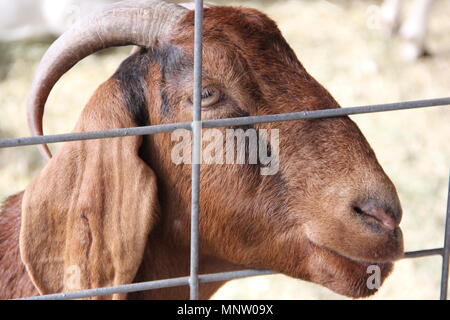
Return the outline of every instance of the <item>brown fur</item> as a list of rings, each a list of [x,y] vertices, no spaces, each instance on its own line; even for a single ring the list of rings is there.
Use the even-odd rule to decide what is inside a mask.
[[[354,297],[366,296],[376,292],[366,287],[368,264],[379,264],[384,281],[392,268],[392,261],[403,255],[402,236],[398,227],[388,232],[353,210],[368,199],[373,199],[398,225],[401,217],[401,207],[394,187],[378,163],[371,148],[355,124],[348,117],[255,125],[257,129],[280,129],[280,170],[275,176],[262,176],[250,165],[202,165],[200,223],[200,260],[202,273],[248,268],[270,269],[323,285],[339,293]],[[41,294],[73,289],[67,269],[74,265],[82,269],[79,289],[183,276],[188,273],[190,228],[190,165],[175,166],[169,158],[172,144],[169,133],[143,137],[136,137],[67,143],[26,190],[22,205],[21,255],[31,277]],[[274,22],[256,10],[239,8],[216,7],[205,10],[204,53],[204,87],[213,86],[224,92],[224,99],[202,113],[204,120],[246,115],[261,115],[340,107],[330,94],[307,73],[279,32]],[[150,67],[143,83],[149,123],[154,124],[191,121],[193,15],[192,11],[184,17],[170,39],[161,39],[159,47],[134,54],[150,58]],[[128,110],[120,77],[111,79],[98,89],[84,110],[75,132],[132,126],[134,122]],[[188,298],[188,290],[184,287],[130,294],[127,298]],[[17,233],[13,236],[3,227],[0,231],[7,252],[14,251],[15,263],[3,258],[0,267],[17,265]],[[208,284],[201,287],[201,298],[208,298],[221,284]],[[3,294],[8,298],[32,292],[9,286]],[[6,213],[18,215],[17,204],[10,200],[6,205]],[[23,273],[16,276],[20,283],[26,283]],[[17,232],[18,218],[13,226]]]
[[[19,243],[21,204],[23,192],[10,197],[6,200],[0,213],[0,264],[1,268],[0,285],[0,299],[10,299],[20,297],[32,296],[37,294],[37,290],[30,280],[24,265],[21,260],[18,243]]]

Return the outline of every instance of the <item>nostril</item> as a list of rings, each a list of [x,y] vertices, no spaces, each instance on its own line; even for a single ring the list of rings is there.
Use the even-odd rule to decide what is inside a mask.
[[[379,202],[375,200],[369,200],[364,202],[361,206],[354,205],[352,208],[354,211],[356,213],[367,222],[371,223],[375,223],[379,225],[388,231],[393,231],[399,224],[397,220],[394,215],[389,212],[391,210],[384,209],[382,205],[379,205]]]
[[[352,208],[356,213],[360,215],[364,214],[364,213],[361,208],[357,207],[358,206],[353,206]]]

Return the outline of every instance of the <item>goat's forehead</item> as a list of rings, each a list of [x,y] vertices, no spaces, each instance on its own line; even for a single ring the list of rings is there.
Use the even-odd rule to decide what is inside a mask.
[[[242,72],[246,65],[248,70],[247,61],[241,51],[234,44],[229,41],[221,41],[216,38],[211,38],[205,37],[203,48],[203,72],[212,77],[220,75],[221,78],[234,72]],[[176,76],[190,73],[193,67],[194,54],[191,42],[178,43],[176,44],[170,44],[153,51],[153,55],[157,57],[157,61],[163,66],[164,73],[168,76]]]
[[[212,41],[222,41],[233,42],[238,45],[256,41],[265,41],[269,38],[278,37],[282,38],[281,34],[275,22],[263,13],[255,9],[239,7],[219,6],[215,6],[210,8],[205,9],[203,25],[203,39],[205,42]],[[190,11],[180,22],[176,37],[184,41],[188,40],[192,43],[194,31],[194,12]]]
[[[269,34],[262,31],[260,35],[255,35],[254,32],[248,32],[239,27],[225,25],[212,28],[205,28],[203,35],[203,65],[206,69],[219,70],[223,68],[232,69],[238,69],[257,60],[261,63],[266,58],[278,57],[281,53],[279,43],[284,41],[280,33],[276,34]],[[170,64],[187,66],[192,67],[194,53],[193,44],[193,28],[184,30],[183,34],[178,34],[170,41],[170,45],[165,48],[168,59],[165,62]],[[271,63],[272,60],[266,63]]]

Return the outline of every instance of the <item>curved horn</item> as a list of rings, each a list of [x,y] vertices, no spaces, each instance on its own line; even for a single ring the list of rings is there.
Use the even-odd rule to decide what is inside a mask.
[[[106,48],[115,46],[134,45],[142,47],[150,47],[155,44],[156,40],[161,37],[168,36],[172,28],[187,10],[180,6],[159,0],[126,0],[108,7],[100,12],[80,21],[74,25],[57,40],[53,43],[44,56],[39,65],[33,81],[28,101],[27,114],[30,131],[33,136],[43,134],[42,121],[46,101],[55,83],[70,69],[81,60],[89,55]],[[52,158],[47,145],[40,145],[39,147],[45,158]]]

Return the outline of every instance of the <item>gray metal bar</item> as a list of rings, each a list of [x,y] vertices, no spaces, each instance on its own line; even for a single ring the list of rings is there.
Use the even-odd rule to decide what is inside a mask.
[[[109,287],[85,290],[74,292],[55,294],[16,299],[19,300],[62,300],[79,299],[91,297],[111,295],[117,293],[127,293],[151,290],[172,287],[189,285],[190,278],[189,276],[176,278],[145,282],[132,284]],[[212,282],[227,281],[233,279],[272,274],[272,271],[260,270],[243,270],[239,271],[227,272],[202,275],[199,276],[199,282],[206,283]]]
[[[194,47],[194,79],[193,98],[192,149],[192,184],[191,207],[191,232],[190,255],[190,300],[198,300],[199,296],[199,279],[198,275],[199,255],[199,212],[200,190],[200,168],[202,124],[201,119],[202,87],[202,51],[203,7],[203,0],[195,0],[195,24]]]
[[[71,133],[51,135],[41,136],[4,139],[0,139],[0,148],[5,148],[27,146],[42,144],[48,144],[64,142],[101,139],[110,138],[132,136],[139,136],[162,133],[172,132],[178,129],[182,129],[191,130],[191,122],[187,122],[183,123],[178,123],[159,125],[140,127],[126,128],[98,131],[75,133]]]
[[[429,249],[416,251],[408,252],[405,253],[404,256],[405,259],[414,258],[418,258],[436,255],[442,255],[443,251],[443,249],[441,248],[438,248],[434,249]]]
[[[442,271],[441,278],[441,285],[440,300],[447,300],[449,269],[450,245],[450,173],[449,175],[449,179],[447,205],[444,240],[443,257]]]
[[[200,282],[203,283],[223,281],[226,281],[236,279],[256,276],[265,275],[269,275],[276,274],[276,272],[268,270],[242,270],[240,271],[236,271],[219,273],[211,274],[205,274],[200,276]]]
[[[322,118],[328,118],[360,114],[372,113],[420,108],[429,107],[433,107],[445,105],[450,105],[450,97],[444,98],[394,103],[346,108],[328,109],[309,111],[304,111],[292,113],[279,114],[263,116],[252,116],[237,118],[212,120],[208,121],[204,121],[204,128],[223,127],[230,126],[256,124],[261,123],[278,122],[296,120],[304,120]]]
[[[151,290],[165,288],[188,285],[189,283],[189,277],[179,277],[181,278],[176,278],[161,280],[146,282],[122,285],[118,286],[100,288],[77,291],[71,292],[46,295],[17,299],[18,300],[64,300],[81,299],[90,297],[101,296],[106,296],[118,293],[127,293]]]
[[[337,117],[351,115],[391,111],[450,105],[450,97],[445,98],[422,100],[395,103],[345,108],[308,111],[262,116],[256,116],[202,121],[202,128],[212,128],[263,123],[287,121]],[[185,129],[189,130],[193,127],[191,122],[181,122],[178,123],[131,128],[117,129],[93,132],[75,133],[42,136],[5,139],[0,139],[0,148],[3,148],[55,143],[82,140],[88,140],[130,136],[135,136],[171,132],[177,129]]]

